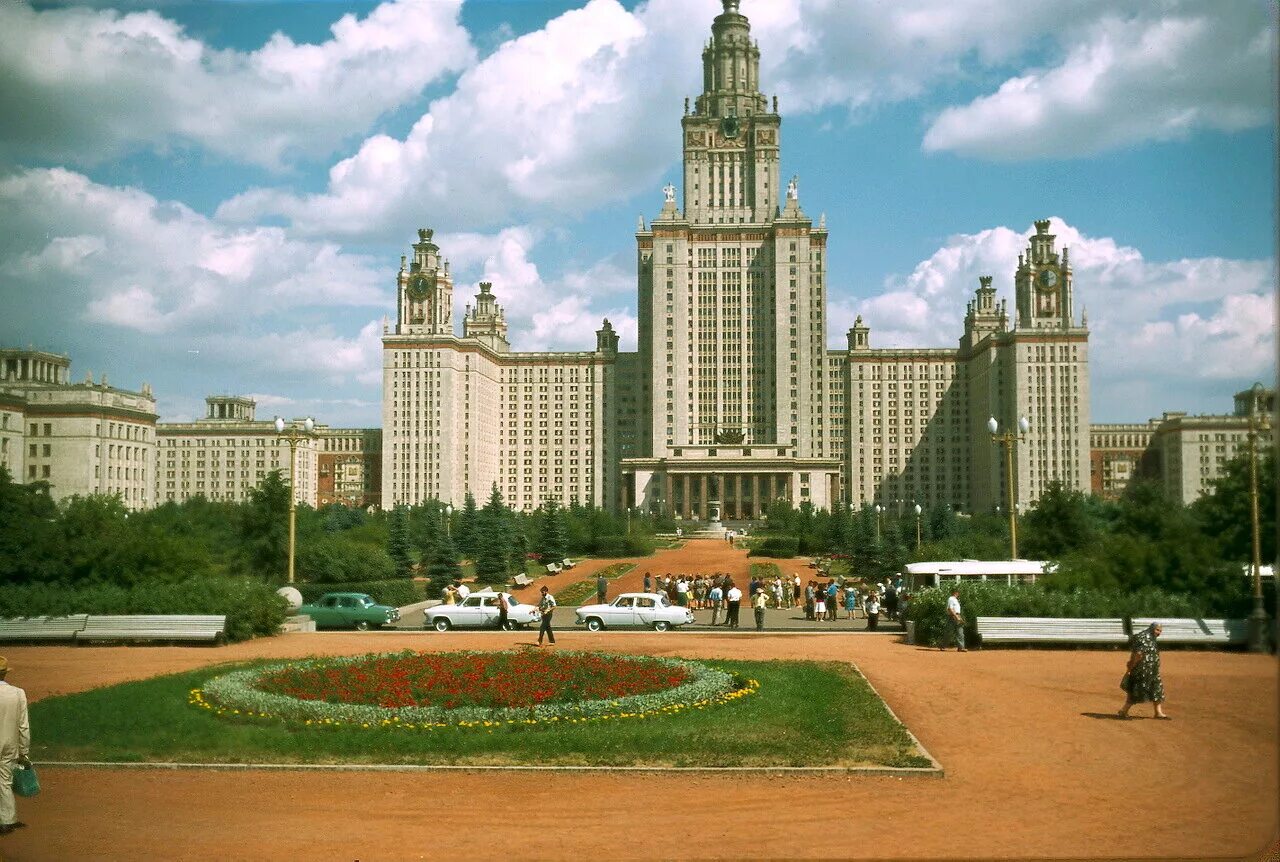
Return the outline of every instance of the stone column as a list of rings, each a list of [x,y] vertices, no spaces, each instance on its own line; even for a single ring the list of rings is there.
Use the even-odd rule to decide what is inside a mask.
[[[704,521],[709,517],[708,500],[708,477],[705,473],[700,476],[700,490],[701,498],[699,502],[699,518]]]
[[[743,500],[743,494],[744,478],[743,474],[739,473],[734,475],[734,506],[735,518],[739,520],[745,519]]]
[[[689,474],[684,474],[682,477],[683,497],[682,502],[682,514],[684,519],[688,519],[692,516],[691,505],[691,497],[690,493],[691,489],[691,478]]]
[[[663,472],[663,499],[660,508],[663,515],[674,514],[673,482],[671,474]]]
[[[760,497],[760,491],[761,485],[759,472],[751,474],[752,486],[752,495],[751,506],[753,519],[759,519],[761,514]]]

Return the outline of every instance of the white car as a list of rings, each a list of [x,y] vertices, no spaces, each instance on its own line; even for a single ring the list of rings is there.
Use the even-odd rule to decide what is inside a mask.
[[[504,593],[473,593],[455,605],[442,604],[426,609],[424,613],[424,628],[432,628],[442,633],[454,627],[496,628],[499,622],[499,601],[507,603],[508,628],[524,628],[540,622],[541,614],[536,606],[520,603],[512,594]]]
[[[690,624],[695,621],[691,610],[671,604],[666,595],[657,593],[624,593],[608,604],[585,605],[576,609],[576,624],[585,626],[589,631],[598,631],[604,628],[631,626],[642,626],[651,627],[657,631],[666,631],[675,626]]]

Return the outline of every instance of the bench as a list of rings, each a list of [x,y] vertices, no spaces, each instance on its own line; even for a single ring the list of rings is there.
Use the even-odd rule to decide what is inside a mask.
[[[534,582],[528,575],[522,573],[515,576],[513,580],[514,584],[519,587],[525,587],[530,585]]]
[[[577,565],[570,559],[566,558],[561,562],[562,568],[566,570],[571,569]]]
[[[225,635],[226,617],[207,615],[92,615],[87,617],[84,628],[75,634],[76,643],[95,641],[197,641],[220,642]]]
[[[979,638],[982,643],[1077,643],[1125,646],[1130,640],[1122,619],[978,617],[976,621]]]
[[[547,564],[545,567],[548,573],[555,574],[562,572],[562,566],[556,562],[551,564]]]
[[[83,629],[87,618],[85,614],[57,617],[35,617],[0,620],[0,640],[7,641],[48,640],[73,640],[78,632]]]
[[[1248,621],[1244,619],[1143,618],[1133,618],[1132,623],[1132,631],[1136,633],[1146,629],[1152,622],[1159,622],[1163,630],[1158,640],[1158,644],[1216,644],[1221,645],[1246,643],[1248,638]]]

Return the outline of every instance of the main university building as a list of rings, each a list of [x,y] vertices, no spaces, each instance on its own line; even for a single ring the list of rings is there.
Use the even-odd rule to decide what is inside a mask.
[[[426,229],[397,274],[397,319],[384,335],[382,506],[438,499],[458,504],[468,490],[482,498],[495,483],[508,505],[528,511],[549,498],[705,518],[713,501],[729,519],[757,517],[776,498],[823,508],[870,505],[949,504],[968,511],[988,511],[1006,499],[1004,459],[985,426],[991,416],[1006,430],[1026,415],[1033,428],[1015,447],[1015,493],[1023,508],[1055,480],[1082,491],[1090,489],[1088,331],[1074,308],[1070,260],[1042,220],[1016,263],[1013,315],[984,276],[969,305],[958,347],[941,349],[876,349],[861,318],[849,331],[847,349],[829,350],[826,340],[828,230],[802,210],[796,181],[780,182],[781,116],[759,88],[759,50],[736,0],[726,0],[703,53],[703,91],[683,115],[683,205],[670,185],[659,215],[635,233],[640,341],[636,353],[621,352],[614,328],[605,319],[590,352],[512,352],[504,316],[489,283],[482,283],[456,335],[449,264]]]

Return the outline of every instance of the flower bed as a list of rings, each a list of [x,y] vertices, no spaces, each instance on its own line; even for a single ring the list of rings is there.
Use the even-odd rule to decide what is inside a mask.
[[[521,727],[546,723],[639,718],[706,707],[755,692],[757,684],[698,663],[673,659],[624,657],[596,653],[567,651],[552,653],[453,653],[445,655],[406,653],[303,660],[229,673],[207,681],[203,689],[191,690],[190,703],[224,716],[283,720],[299,724],[424,729],[447,727]]]

